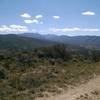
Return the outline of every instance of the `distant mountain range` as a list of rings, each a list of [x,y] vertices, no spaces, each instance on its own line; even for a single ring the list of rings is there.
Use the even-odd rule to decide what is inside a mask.
[[[21,35],[21,36],[34,38],[42,40],[48,40],[56,42],[60,42],[61,43],[75,45],[83,47],[92,48],[100,48],[100,36],[72,36],[72,37],[64,35],[60,36],[51,34],[50,36],[50,34],[44,35],[43,35],[36,33],[24,33],[19,35]]]
[[[73,36],[73,37],[62,35],[63,36],[53,35],[43,35],[36,33],[25,33],[17,35],[12,34],[4,35],[0,35],[0,49],[18,49],[18,50],[22,49],[26,50],[29,49],[27,50],[31,49],[31,50],[35,48],[46,46],[53,45],[59,43],[63,43],[67,45],[67,47],[74,48],[78,48],[82,47],[83,49],[83,47],[90,48],[99,48],[100,50],[100,37],[98,36]]]
[[[30,38],[17,35],[11,34],[7,34],[9,35],[0,35],[0,49],[17,49],[20,50],[21,49],[28,50],[26,49],[31,50],[35,48],[46,46],[50,45],[55,44],[54,42],[47,40],[43,40],[35,38],[31,37],[33,38],[30,37]]]

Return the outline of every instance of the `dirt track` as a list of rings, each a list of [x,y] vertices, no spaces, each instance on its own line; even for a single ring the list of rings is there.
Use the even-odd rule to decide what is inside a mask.
[[[59,95],[51,96],[47,98],[48,97],[40,98],[36,99],[39,100],[100,100],[100,76],[95,77],[94,79],[92,79],[88,82],[79,86],[80,87],[76,87],[72,89],[70,89],[67,91],[66,91]]]

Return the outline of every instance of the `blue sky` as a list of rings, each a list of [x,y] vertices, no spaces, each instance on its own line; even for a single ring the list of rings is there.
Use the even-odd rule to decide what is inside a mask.
[[[77,35],[100,35],[100,0],[0,0],[0,34],[10,33],[14,33],[33,32],[38,32],[42,34],[47,34],[70,35],[70,36]]]

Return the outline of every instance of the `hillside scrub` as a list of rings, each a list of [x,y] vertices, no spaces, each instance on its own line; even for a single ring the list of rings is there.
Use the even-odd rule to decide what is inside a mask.
[[[94,73],[96,75],[100,74],[100,63],[99,56],[97,55],[98,57],[96,61],[93,59],[91,55],[93,51],[91,53],[87,50],[88,57],[82,52],[78,50],[73,50],[68,48],[63,45],[59,44],[61,45],[56,45],[48,47],[41,48],[31,51],[14,51],[16,50],[10,51],[0,51],[0,99],[3,100],[34,100],[34,98],[38,97],[42,97],[45,95],[44,92],[54,93],[54,94],[62,92],[58,89],[60,88],[64,88],[67,89],[69,85],[70,86],[76,86],[82,83],[84,83],[93,77],[94,77]],[[94,54],[93,57],[94,58]]]

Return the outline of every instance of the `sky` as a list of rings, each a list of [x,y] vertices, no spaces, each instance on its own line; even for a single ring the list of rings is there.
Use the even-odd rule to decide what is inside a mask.
[[[67,35],[71,36],[84,35],[95,35],[100,36],[100,0],[0,0],[0,34],[4,34],[13,33],[13,34],[17,33],[17,34],[29,32],[35,33],[35,32],[43,34],[48,34]]]

